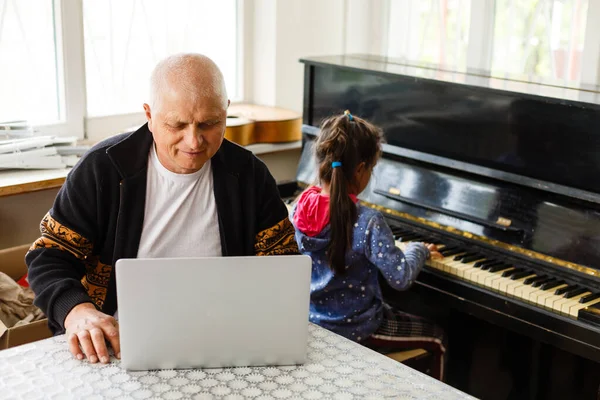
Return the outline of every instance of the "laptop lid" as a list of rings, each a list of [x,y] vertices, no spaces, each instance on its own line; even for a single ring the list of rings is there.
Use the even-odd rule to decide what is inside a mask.
[[[311,271],[311,259],[307,255],[287,256],[141,259],[119,259],[116,264],[116,276],[122,364],[126,369],[135,370],[301,364],[305,362],[307,345]]]

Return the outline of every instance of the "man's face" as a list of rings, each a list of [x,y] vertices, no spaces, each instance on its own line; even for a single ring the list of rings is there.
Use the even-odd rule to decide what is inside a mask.
[[[149,129],[152,132],[158,156],[164,167],[173,172],[183,174],[196,172],[217,152],[222,143],[226,126],[226,120],[227,108],[218,96],[194,96],[184,90],[169,90],[162,94],[153,111],[148,105],[144,103]]]

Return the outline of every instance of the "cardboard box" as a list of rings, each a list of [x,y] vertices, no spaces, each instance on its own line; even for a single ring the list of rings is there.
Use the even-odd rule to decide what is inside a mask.
[[[47,326],[47,319],[32,322],[32,323],[14,328],[7,328],[0,320],[0,350],[9,348],[39,340],[48,338],[53,335]],[[0,270],[8,275],[16,281],[22,277],[26,273],[27,269],[24,259],[26,253],[30,246],[29,244],[0,250]]]

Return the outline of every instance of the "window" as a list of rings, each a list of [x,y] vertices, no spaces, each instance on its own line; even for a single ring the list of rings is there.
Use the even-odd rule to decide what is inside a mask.
[[[527,81],[550,81],[557,86],[575,86],[579,83],[598,84],[600,80],[597,73],[600,59],[597,46],[600,26],[588,26],[600,12],[600,1],[582,0],[389,0],[388,49],[385,55],[419,63],[440,65],[446,69],[462,71],[469,68],[496,77]],[[499,81],[502,88],[506,88],[508,80]],[[588,71],[587,76],[583,77],[585,67]]]
[[[492,74],[497,76],[516,75],[524,79],[541,78],[567,82],[579,81],[581,72],[581,63],[585,37],[588,0],[496,0],[492,60]]]
[[[61,120],[61,106],[58,73],[58,65],[53,0],[0,0],[0,122],[25,120],[34,123],[51,123]]]
[[[101,116],[139,112],[147,97],[150,74],[155,64],[168,55],[181,52],[200,52],[212,58],[220,67],[224,75],[230,99],[238,99],[237,64],[237,12],[235,0],[127,0],[83,0],[83,9],[87,103],[87,116]]]
[[[241,100],[239,32],[241,0],[0,0],[0,122],[25,121],[36,126],[41,134],[74,135],[84,138],[84,126],[89,139],[97,140],[144,122],[142,105],[147,99],[151,71],[158,61],[169,55],[181,52],[199,52],[211,57],[223,71],[230,99]]]
[[[388,56],[405,58],[410,61],[420,63],[441,65],[456,69],[465,69],[466,62],[471,6],[471,0],[390,0],[388,43]]]

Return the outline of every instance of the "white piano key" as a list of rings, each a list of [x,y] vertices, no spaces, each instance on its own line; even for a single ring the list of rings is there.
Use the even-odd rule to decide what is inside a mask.
[[[556,311],[558,311],[565,314],[569,314],[569,311],[571,307],[576,305],[579,304],[579,299],[584,296],[591,294],[591,292],[585,292],[585,293],[575,296],[562,303],[559,310]]]
[[[547,299],[553,296],[555,297],[554,292],[558,289],[568,286],[567,284],[563,284],[556,287],[549,289],[546,290],[545,293],[538,295],[537,300],[537,304],[543,307],[545,306],[546,302]]]

